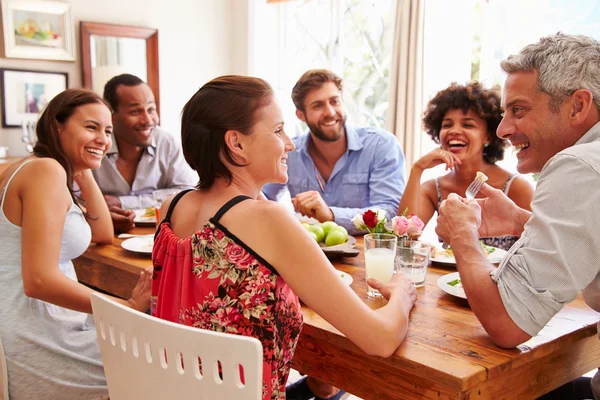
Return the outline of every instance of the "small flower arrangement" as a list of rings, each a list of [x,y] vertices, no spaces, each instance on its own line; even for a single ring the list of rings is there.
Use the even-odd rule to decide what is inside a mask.
[[[401,216],[394,216],[391,221],[391,226],[387,225],[386,211],[380,209],[374,210],[369,209],[362,214],[357,214],[352,220],[357,229],[365,230],[371,233],[381,233],[392,234],[403,240],[418,238],[422,233],[424,227],[424,223],[419,217],[414,214],[408,214],[406,209]]]

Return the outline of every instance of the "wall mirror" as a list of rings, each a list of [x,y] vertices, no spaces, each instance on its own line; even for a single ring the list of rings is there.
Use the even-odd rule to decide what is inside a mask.
[[[158,33],[156,29],[81,21],[80,26],[81,52],[83,84],[84,88],[90,89],[102,96],[105,83],[114,76],[124,73],[129,73],[137,76],[148,83],[155,96],[157,111],[160,112],[159,73],[158,60]]]

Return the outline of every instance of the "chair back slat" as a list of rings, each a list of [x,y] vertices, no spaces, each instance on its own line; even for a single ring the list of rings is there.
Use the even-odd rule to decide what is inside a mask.
[[[162,399],[168,398],[187,399],[228,399],[261,400],[262,376],[262,345],[258,339],[244,336],[215,332],[174,323],[149,316],[126,307],[100,294],[93,293],[91,298],[94,318],[111,400]],[[240,365],[243,369],[243,385],[240,375]],[[219,374],[218,362],[222,366]]]

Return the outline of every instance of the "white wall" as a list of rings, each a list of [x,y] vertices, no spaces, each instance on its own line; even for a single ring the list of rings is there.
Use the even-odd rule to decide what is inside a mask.
[[[161,125],[179,138],[180,124],[180,113],[184,104],[201,85],[216,76],[232,73],[247,73],[247,46],[241,38],[247,37],[244,31],[247,12],[246,0],[71,0],[72,10],[76,26],[76,41],[78,58],[76,62],[41,61],[0,58],[0,67],[46,71],[68,72],[69,76],[69,87],[81,87],[82,83],[80,59],[79,21],[87,21],[158,28],[159,36],[159,65],[161,108]],[[0,128],[0,146],[9,146],[10,155],[26,155],[25,149],[20,140],[21,130],[17,129]]]

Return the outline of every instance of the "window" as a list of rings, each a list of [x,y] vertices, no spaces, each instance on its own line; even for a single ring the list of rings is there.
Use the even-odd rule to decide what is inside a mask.
[[[296,1],[273,6],[278,9],[279,24],[276,28],[278,39],[276,43],[271,38],[271,51],[275,47],[278,66],[277,71],[267,75],[259,74],[276,87],[285,111],[289,135],[297,135],[305,130],[300,121],[295,116],[295,109],[290,99],[291,91],[296,81],[307,69],[324,68],[332,70],[344,79],[344,99],[349,121],[360,125],[383,126],[388,105],[387,95],[388,75],[391,62],[395,0],[314,0],[312,1]],[[256,30],[274,30],[267,25],[257,26]],[[257,71],[265,71],[261,65]],[[263,33],[262,37],[267,39],[267,34]],[[293,130],[288,126],[294,126]]]
[[[599,38],[597,26],[600,19],[600,0],[584,0],[577,2],[577,6],[560,0],[543,0],[533,1],[511,0],[463,0],[455,2],[448,2],[444,0],[426,0],[424,58],[424,100],[423,109],[430,98],[453,82],[464,83],[472,79],[478,79],[487,87],[503,85],[505,76],[500,67],[500,62],[526,45],[538,41],[540,37],[561,31],[572,34],[582,34]],[[510,147],[505,154],[504,160],[497,164],[510,171],[516,171],[517,160]],[[430,151],[437,146],[423,133],[422,155]],[[429,179],[444,173],[443,165],[423,173],[423,179]]]

